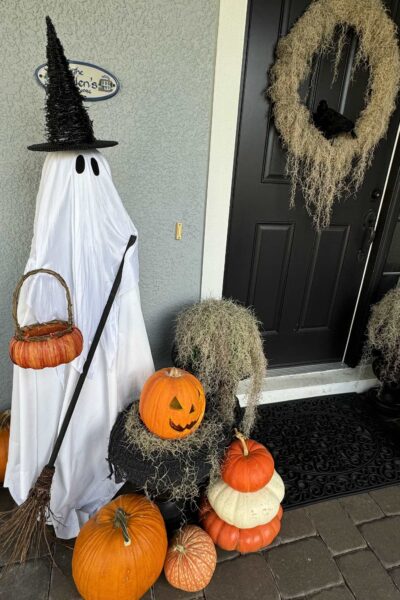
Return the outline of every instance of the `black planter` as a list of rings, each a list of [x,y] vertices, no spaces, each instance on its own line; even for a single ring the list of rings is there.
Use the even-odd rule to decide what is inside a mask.
[[[187,523],[198,524],[198,511],[197,506],[199,502],[199,499],[193,503],[182,500],[178,501],[172,500],[165,496],[153,496],[153,501],[159,508],[165,523],[167,531],[169,537],[178,529],[183,525]],[[142,494],[143,490],[139,488],[130,482],[126,482],[114,497],[124,494],[137,493]],[[206,486],[205,484],[203,491],[204,492]]]
[[[165,523],[168,535],[170,536],[183,525],[187,523],[198,523],[198,511],[195,505],[191,503],[183,501],[178,501],[163,499],[162,497],[158,497],[153,500],[160,510]]]
[[[211,465],[208,460],[207,447],[199,448],[196,455],[192,456],[193,466],[193,478],[198,487],[199,497],[186,501],[172,498],[174,484],[179,483],[182,476],[181,461],[171,453],[166,452],[158,457],[159,462],[156,466],[150,456],[146,458],[136,446],[127,443],[125,436],[125,422],[131,408],[130,405],[119,414],[110,435],[108,458],[111,474],[117,483],[126,482],[123,491],[142,493],[144,489],[157,505],[162,513],[169,534],[187,522],[192,523],[197,523],[197,507],[200,497],[208,484]],[[217,443],[219,459],[221,461],[225,451],[232,438],[232,427],[227,425],[221,429],[221,436]],[[235,423],[236,427],[241,417],[241,409],[236,398],[235,409]]]
[[[381,383],[383,385],[376,395],[375,400],[376,409],[381,416],[388,420],[400,420],[400,382],[399,380],[387,382],[382,375],[382,367],[383,361],[381,356],[377,355],[373,361],[372,366],[373,372]]]

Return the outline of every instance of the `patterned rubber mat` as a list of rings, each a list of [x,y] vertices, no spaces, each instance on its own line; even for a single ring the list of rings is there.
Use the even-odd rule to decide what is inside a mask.
[[[373,412],[366,396],[354,394],[344,394],[284,402],[260,406],[257,425],[252,437],[266,445],[274,456],[277,469],[285,482],[286,492],[283,507],[288,508],[312,503],[322,500],[370,490],[400,482],[400,432],[396,434],[387,429]]]

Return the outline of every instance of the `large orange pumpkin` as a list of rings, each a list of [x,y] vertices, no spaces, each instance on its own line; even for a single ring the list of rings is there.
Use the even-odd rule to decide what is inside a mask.
[[[187,525],[183,529],[176,533],[169,547],[164,567],[164,572],[167,580],[174,587],[187,592],[196,592],[201,590],[208,585],[215,571],[217,555],[213,541],[205,531],[196,525]]]
[[[272,543],[279,532],[281,527],[281,520],[283,511],[281,506],[278,513],[269,523],[252,528],[246,529],[240,529],[229,524],[220,519],[215,512],[206,501],[202,506],[201,515],[202,525],[213,541],[216,544],[221,548],[228,551],[238,551],[242,553],[256,552]]]
[[[148,378],[143,387],[140,397],[139,408],[140,416],[143,422],[150,431],[161,438],[168,439],[178,439],[186,437],[195,431],[201,423],[204,416],[206,402],[203,387],[196,377],[186,371],[173,367],[161,369]]]
[[[238,491],[243,492],[252,492],[260,490],[269,482],[273,475],[274,471],[274,460],[272,456],[265,446],[253,440],[247,439],[239,432],[235,431],[237,439],[231,443],[226,453],[221,473],[222,478],[229,486]]]
[[[15,334],[10,341],[9,348],[10,357],[13,363],[23,368],[42,369],[48,367],[53,367],[70,362],[81,354],[83,346],[83,338],[81,332],[73,323],[73,313],[71,297],[68,287],[64,279],[57,273],[48,269],[36,269],[25,274],[19,282],[14,293],[13,306],[13,317],[15,325]],[[21,327],[18,321],[18,304],[20,292],[23,284],[28,277],[39,273],[51,275],[57,279],[64,288],[66,295],[68,314],[68,321],[55,320],[44,323],[37,323]]]
[[[9,441],[10,433],[9,434],[10,426],[10,411],[5,411],[2,413],[0,413],[0,483],[4,482],[5,473],[7,464],[8,456]]]
[[[139,600],[158,578],[162,570],[167,550],[167,536],[165,526],[159,509],[145,497],[135,494],[121,495],[103,507],[83,526],[77,538],[72,558],[72,574],[79,592],[85,600]]]

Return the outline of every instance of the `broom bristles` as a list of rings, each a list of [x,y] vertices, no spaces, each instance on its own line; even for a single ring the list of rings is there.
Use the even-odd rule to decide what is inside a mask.
[[[37,557],[44,542],[51,556],[52,552],[48,537],[47,519],[51,513],[50,508],[51,486],[55,470],[54,467],[45,466],[35,483],[30,490],[27,498],[21,505],[10,511],[0,513],[0,552],[6,559],[6,570],[14,563],[24,563],[28,557]]]

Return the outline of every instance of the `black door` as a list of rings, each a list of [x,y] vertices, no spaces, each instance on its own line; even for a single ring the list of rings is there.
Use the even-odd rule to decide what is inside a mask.
[[[393,116],[387,137],[377,148],[374,161],[357,196],[336,205],[330,227],[320,233],[315,232],[301,196],[297,193],[295,209],[289,209],[290,182],[285,176],[285,157],[274,125],[270,107],[264,96],[268,70],[273,61],[274,49],[279,37],[285,34],[310,3],[306,0],[252,0],[250,4],[245,65],[242,88],[242,95],[224,282],[224,296],[234,298],[254,308],[263,326],[266,354],[272,366],[341,361],[365,265],[371,228],[376,218],[397,129],[398,113]],[[334,84],[332,56],[316,60],[311,79],[303,85],[302,97],[313,111],[321,99],[350,118],[356,119],[363,106],[368,73],[360,68],[351,78],[356,39],[350,34],[340,66],[338,76]],[[398,2],[388,2],[393,18],[399,22]]]

